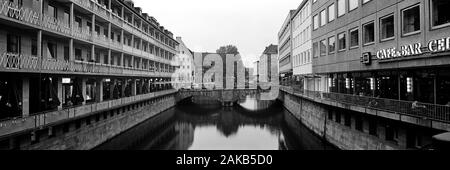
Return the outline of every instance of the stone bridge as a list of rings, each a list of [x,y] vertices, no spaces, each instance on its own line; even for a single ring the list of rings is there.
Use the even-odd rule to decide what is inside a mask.
[[[180,90],[178,93],[177,97],[177,101],[180,101],[189,98],[197,96],[208,97],[222,103],[222,105],[227,106],[231,106],[238,101],[246,100],[246,96],[250,95],[254,95],[258,96],[259,93],[260,95],[261,90],[255,89],[228,89],[214,90],[198,89],[194,89],[192,90]]]

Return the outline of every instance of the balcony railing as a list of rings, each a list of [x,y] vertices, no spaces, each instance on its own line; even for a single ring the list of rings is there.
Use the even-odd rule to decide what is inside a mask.
[[[84,29],[76,27],[76,28],[73,29],[72,36],[74,36],[74,37],[88,41],[91,41],[92,35],[91,31],[87,30],[89,29]]]
[[[282,89],[286,91],[291,91],[296,94],[315,99],[333,101],[352,105],[362,107],[367,109],[371,109],[383,111],[424,118],[443,122],[450,123],[450,106],[445,106],[441,105],[399,100],[380,98],[361,96],[352,95],[339,93],[334,93],[314,91],[303,90],[284,86]]]
[[[70,34],[71,31],[69,25],[65,21],[56,19],[56,18],[43,14],[26,7],[22,7],[12,2],[5,0],[0,0],[0,15],[3,15],[10,18],[18,20],[27,24],[29,24],[42,27],[43,28],[58,32],[65,34]]]
[[[80,6],[85,8],[89,10],[93,10],[93,6],[94,6],[93,2],[90,0],[72,0],[72,1]]]
[[[110,17],[111,10],[109,10],[103,5],[91,0],[92,1],[94,5],[93,6],[93,12],[99,15],[100,16],[104,17],[105,19],[109,19]]]
[[[110,41],[105,35],[100,35],[96,33],[95,33],[93,37],[95,38],[93,39],[94,41],[95,42],[106,45],[109,45]]]
[[[111,74],[115,75],[119,74],[124,75],[154,76],[156,73],[147,70],[135,68],[116,66],[102,64],[90,62],[80,61],[77,60],[73,61],[59,60],[51,58],[40,58],[33,56],[24,55],[12,53],[4,53],[0,55],[0,70],[19,70],[33,72],[41,71],[54,72],[69,72],[73,73],[77,72],[86,73],[94,73]]]
[[[111,16],[110,19],[111,17],[111,22],[115,23],[116,25],[121,26],[123,25],[123,19],[115,13],[113,12],[111,12]]]

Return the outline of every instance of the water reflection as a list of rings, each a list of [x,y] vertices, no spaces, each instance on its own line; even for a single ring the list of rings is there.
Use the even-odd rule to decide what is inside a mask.
[[[335,148],[313,134],[307,129],[289,113],[281,107],[280,103],[257,103],[252,97],[248,97],[245,101],[241,101],[241,104],[230,108],[222,108],[219,103],[210,102],[207,104],[195,104],[190,102],[179,105],[131,129],[96,148],[102,150],[123,150],[127,149],[136,150],[269,150],[300,149],[304,150],[311,149],[315,150],[330,149]]]

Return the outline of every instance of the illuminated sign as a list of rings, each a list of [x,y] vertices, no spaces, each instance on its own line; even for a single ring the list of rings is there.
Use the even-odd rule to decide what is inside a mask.
[[[394,47],[392,48],[379,50],[376,55],[379,60],[385,60],[403,57],[405,57],[424,54],[426,49],[430,52],[440,52],[449,51],[450,49],[450,37],[446,38],[444,38],[436,40],[433,40],[428,43],[426,47],[425,47],[420,43],[413,44],[402,46],[399,50]]]
[[[365,54],[364,52],[361,58],[361,62],[364,64],[369,65],[371,64],[371,53],[370,52],[366,52]]]

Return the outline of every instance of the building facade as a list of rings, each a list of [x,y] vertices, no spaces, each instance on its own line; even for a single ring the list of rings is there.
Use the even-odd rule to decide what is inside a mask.
[[[79,108],[92,104],[131,97],[143,99],[151,93],[171,89],[170,78],[175,69],[171,62],[177,53],[176,48],[178,42],[173,38],[173,34],[158,23],[156,19],[143,12],[129,0],[24,0],[0,0],[0,89],[0,119],[5,120],[19,117],[24,118],[49,112],[56,112],[69,108]],[[25,125],[19,128],[26,129]]]
[[[278,44],[279,44],[278,48],[279,57],[278,55],[279,64],[280,82],[285,82],[282,80],[287,80],[291,78],[293,73],[292,64],[292,34],[291,19],[293,15],[295,12],[295,10],[290,10],[278,34]]]
[[[450,39],[447,34],[450,30],[450,13],[444,10],[450,6],[450,1],[442,0],[410,0],[406,1],[388,0],[379,1],[369,0],[318,0],[312,5],[313,13],[313,72],[322,76],[317,80],[318,87],[316,90],[339,93],[390,99],[395,100],[440,105],[450,105],[450,88],[449,61]]]
[[[311,5],[310,0],[304,0],[299,6],[296,11],[292,17],[292,54],[293,62],[292,60],[294,78],[296,83],[295,84],[299,89],[313,90],[312,68],[312,56],[311,52],[312,48],[311,36],[312,28]]]
[[[278,46],[272,44],[265,48],[265,49],[260,57],[258,62],[256,63],[258,64],[257,69],[257,81],[266,83],[268,82],[272,82],[272,65],[271,65],[273,60],[275,60],[276,62],[278,55]]]
[[[193,52],[188,48],[184,42],[183,42],[181,37],[177,37],[176,40],[177,40],[179,44],[178,49],[178,54],[177,59],[179,64],[179,68],[177,70],[177,75],[175,75],[177,84],[179,85],[179,88],[192,88],[194,79],[193,80],[194,71],[195,67],[194,66]]]

